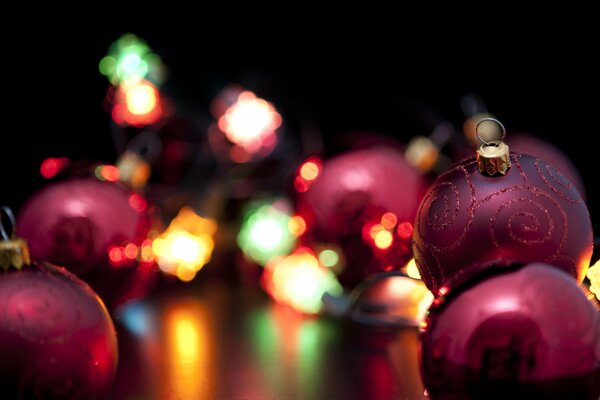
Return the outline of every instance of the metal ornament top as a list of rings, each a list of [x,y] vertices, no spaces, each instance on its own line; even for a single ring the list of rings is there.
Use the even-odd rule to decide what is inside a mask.
[[[491,176],[505,175],[508,170],[511,166],[509,148],[503,141],[506,136],[506,132],[505,128],[501,122],[494,118],[483,118],[477,123],[475,131],[477,138],[481,141],[481,145],[478,148],[476,154],[479,171],[483,174]],[[479,129],[480,125],[485,122],[494,122],[501,128],[502,134],[499,140],[491,141],[486,141],[480,136]]]

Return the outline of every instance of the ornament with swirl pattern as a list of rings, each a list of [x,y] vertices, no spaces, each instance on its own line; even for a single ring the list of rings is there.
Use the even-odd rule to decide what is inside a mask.
[[[116,371],[118,349],[115,330],[109,314],[98,296],[83,282],[63,268],[42,262],[31,262],[26,242],[22,239],[7,234],[0,218],[0,337],[0,391],[2,398],[29,399],[102,399],[108,396]],[[14,219],[10,210],[4,206],[0,212],[6,214],[14,225]]]
[[[509,154],[503,133],[502,140],[483,141],[475,157],[462,161],[437,178],[421,202],[416,218],[413,236],[413,250],[416,262],[423,280],[429,289],[435,294],[443,290],[450,280],[458,281],[465,280],[487,262],[497,259],[508,259],[529,262],[544,262],[565,270],[580,282],[584,279],[592,255],[593,237],[590,216],[585,203],[573,184],[548,162],[528,155],[516,153]],[[482,119],[479,124],[487,121],[501,124],[496,119]]]
[[[421,329],[420,348],[421,375],[431,400],[450,399],[569,399],[596,400],[600,397],[600,315],[574,280],[564,272],[546,264],[538,263],[524,264],[499,261],[492,263],[456,291],[451,284],[446,295],[435,300]]]

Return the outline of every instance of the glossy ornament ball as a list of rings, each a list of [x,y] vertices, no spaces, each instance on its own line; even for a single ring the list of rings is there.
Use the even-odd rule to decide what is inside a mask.
[[[598,399],[600,395],[600,316],[573,279],[564,272],[546,264],[532,263],[519,270],[507,272],[505,265],[500,272],[489,269],[483,273],[487,278],[455,292],[451,289],[445,297],[438,298],[430,309],[420,336],[420,356],[422,379],[431,399]]]
[[[28,241],[32,259],[46,261],[63,266],[89,283],[111,309],[127,300],[145,295],[156,281],[156,269],[153,264],[142,259],[142,247],[152,223],[152,219],[147,201],[138,193],[129,190],[115,183],[88,178],[68,180],[50,184],[31,196],[18,214],[16,233]]]
[[[308,163],[302,164],[296,184],[304,175],[306,186],[295,187],[301,191],[297,207],[299,215],[306,219],[310,236],[316,241],[334,243],[341,247],[348,262],[346,268],[340,275],[340,280],[345,287],[352,287],[370,274],[395,269],[405,264],[411,256],[410,245],[415,214],[420,200],[427,186],[426,181],[418,171],[408,164],[400,151],[389,147],[374,147],[344,153],[325,162],[322,166],[315,163],[306,175],[303,170]]]
[[[18,271],[0,272],[0,353],[2,357],[0,364],[0,390],[3,398],[28,399],[102,399],[107,397],[115,375],[117,362],[117,340],[113,324],[101,300],[87,285],[63,268],[43,263],[35,263]]]
[[[438,177],[422,200],[416,219],[413,240],[413,250],[415,259],[423,280],[431,291],[436,293],[450,280],[465,280],[487,262],[500,258],[531,262],[544,262],[565,270],[580,282],[584,279],[592,254],[593,239],[591,222],[588,210],[582,198],[571,182],[550,164],[543,160],[514,152],[510,157],[512,166],[505,175],[490,177],[479,172],[475,158],[465,160]]]

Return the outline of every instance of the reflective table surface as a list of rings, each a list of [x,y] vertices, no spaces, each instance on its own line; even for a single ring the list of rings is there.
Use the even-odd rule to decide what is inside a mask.
[[[212,280],[200,283],[174,284],[156,290],[143,300],[131,303],[116,312],[114,320],[118,332],[120,355],[119,365],[111,399],[425,399],[417,359],[417,328],[376,328],[330,317],[305,317],[284,306],[275,304],[256,286]]]

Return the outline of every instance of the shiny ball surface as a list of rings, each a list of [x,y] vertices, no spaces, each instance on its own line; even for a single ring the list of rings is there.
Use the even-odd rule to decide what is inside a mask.
[[[600,316],[573,279],[564,272],[546,264],[532,263],[520,269],[491,274],[489,270],[483,272],[486,278],[460,288],[456,292],[451,289],[445,297],[438,298],[431,307],[420,336],[420,357],[422,378],[432,400],[443,399],[598,399],[600,395]]]
[[[565,270],[580,282],[584,279],[592,254],[593,239],[591,222],[588,210],[582,198],[571,182],[549,163],[534,157],[517,153],[511,153],[512,166],[504,176],[487,176],[479,172],[475,158],[471,158],[455,165],[448,171],[438,177],[424,197],[416,217],[413,239],[414,256],[422,278],[430,290],[436,293],[451,280],[465,280],[487,262],[497,259],[509,259],[527,262],[544,262]]]
[[[87,285],[63,268],[47,264],[34,263],[20,271],[0,272],[0,353],[2,357],[0,364],[0,390],[3,398],[68,399],[74,398],[99,399],[105,398],[110,390],[116,370],[118,350],[115,330],[109,315],[101,300]]]
[[[403,153],[391,147],[378,146],[370,148],[349,151],[325,161],[322,171],[305,193],[300,194],[297,208],[299,215],[306,219],[309,232],[306,236],[314,242],[336,243],[343,251],[347,262],[346,269],[340,273],[340,281],[346,287],[353,287],[364,278],[374,273],[396,269],[404,265],[411,257],[410,243],[416,211],[421,198],[427,187],[426,179],[405,160]],[[378,228],[381,233],[377,240]]]

